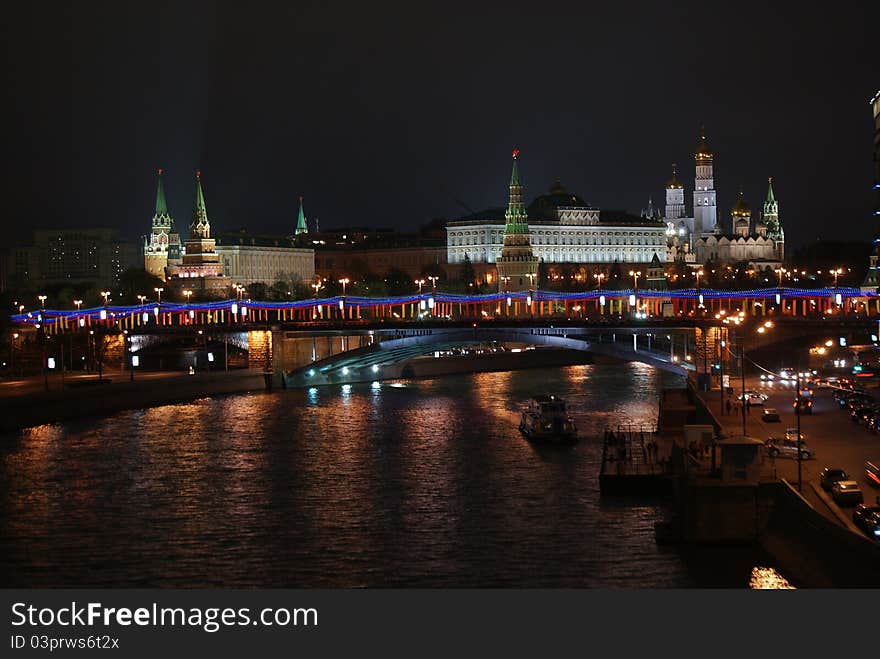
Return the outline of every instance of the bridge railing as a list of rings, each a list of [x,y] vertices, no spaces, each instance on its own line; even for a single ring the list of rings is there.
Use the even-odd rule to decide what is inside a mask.
[[[729,291],[700,288],[669,290],[630,289],[559,292],[537,290],[479,295],[461,295],[439,292],[380,298],[341,296],[290,301],[262,301],[233,299],[193,303],[161,302],[124,306],[114,305],[72,310],[38,309],[11,315],[12,322],[25,325],[73,329],[116,324],[123,327],[199,325],[241,325],[274,321],[320,323],[324,322],[460,320],[485,320],[502,318],[525,319],[537,317],[556,317],[571,319],[634,316],[641,319],[722,316],[728,313],[755,315],[828,316],[858,314],[880,317],[880,296],[875,292],[864,292],[859,289],[830,287],[811,289],[776,287],[738,291]]]

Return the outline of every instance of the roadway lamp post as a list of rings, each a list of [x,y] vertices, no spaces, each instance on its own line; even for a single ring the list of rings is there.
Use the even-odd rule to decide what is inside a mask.
[[[530,316],[533,316],[533,309],[534,291],[535,293],[534,285],[535,273],[528,273],[526,275],[529,279],[529,293],[528,297],[527,304],[529,311]]]
[[[41,306],[41,309],[45,310],[45,301],[48,297],[45,295],[38,295],[37,297],[40,302]]]
[[[312,283],[311,286],[314,290],[315,309],[313,307],[313,318],[317,318],[319,313],[319,304],[317,306],[318,294],[322,287],[323,287],[319,279],[316,283]]]
[[[157,294],[157,303],[160,307],[161,305],[161,294],[164,290],[164,288],[162,287],[155,287],[154,290]]]
[[[346,289],[346,285],[350,282],[350,278],[345,277],[338,280],[342,287],[342,299],[340,303],[340,309],[342,316],[342,320],[345,321],[345,309]]]
[[[111,293],[110,291],[101,291],[101,293],[100,293],[104,299],[103,303],[105,307],[107,306],[109,301],[109,297]]]
[[[634,284],[633,293],[632,299],[636,314],[638,314],[638,310],[637,289],[637,285],[638,277],[641,276],[641,271],[636,271],[630,270],[629,275],[633,277]]]
[[[796,387],[797,385],[796,403],[796,419],[797,443],[798,489],[799,493],[802,489],[802,459],[803,455],[802,450],[801,423],[801,400],[800,359],[797,364]]]
[[[438,276],[428,276],[427,279],[431,281],[432,285],[432,294],[436,294],[436,283],[439,278]]]

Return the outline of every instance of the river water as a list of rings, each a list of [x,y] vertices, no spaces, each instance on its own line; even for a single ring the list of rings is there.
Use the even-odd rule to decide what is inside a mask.
[[[4,438],[0,447],[0,586],[312,587],[473,586],[654,588],[659,587],[748,587],[752,567],[772,566],[772,561],[753,545],[684,549],[655,545],[653,523],[664,515],[657,501],[599,498],[598,483],[602,428],[620,423],[655,425],[659,388],[683,383],[680,377],[632,362],[449,376],[443,378],[220,396],[188,403],[120,413],[105,419],[35,427]],[[566,398],[583,437],[574,447],[542,449],[527,443],[518,432],[519,411],[531,395],[553,392]]]

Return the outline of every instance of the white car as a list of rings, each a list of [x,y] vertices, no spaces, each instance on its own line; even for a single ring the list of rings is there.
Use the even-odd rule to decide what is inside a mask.
[[[790,427],[786,429],[784,437],[787,441],[788,440],[796,441],[798,436],[798,431],[796,427]],[[800,436],[802,443],[805,439],[805,435],[802,433],[800,433]]]

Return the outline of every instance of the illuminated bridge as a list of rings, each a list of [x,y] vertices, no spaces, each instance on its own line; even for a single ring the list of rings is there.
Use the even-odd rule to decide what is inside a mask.
[[[729,317],[747,322],[770,319],[804,333],[821,333],[853,327],[863,330],[880,320],[880,297],[851,288],[796,289],[777,287],[744,291],[717,291],[712,289],[591,291],[568,293],[540,291],[464,296],[436,292],[390,298],[339,297],[290,301],[227,300],[201,303],[149,303],[131,306],[107,306],[66,311],[41,309],[13,315],[12,320],[48,336],[81,332],[126,334],[130,351],[135,355],[141,344],[137,336],[152,336],[152,340],[183,334],[237,335],[251,356],[251,364],[273,373],[278,386],[297,386],[400,377],[402,366],[413,358],[466,345],[494,343],[514,343],[540,347],[574,349],[621,359],[642,361],[667,370],[706,370],[721,341],[735,342],[724,324]]]

